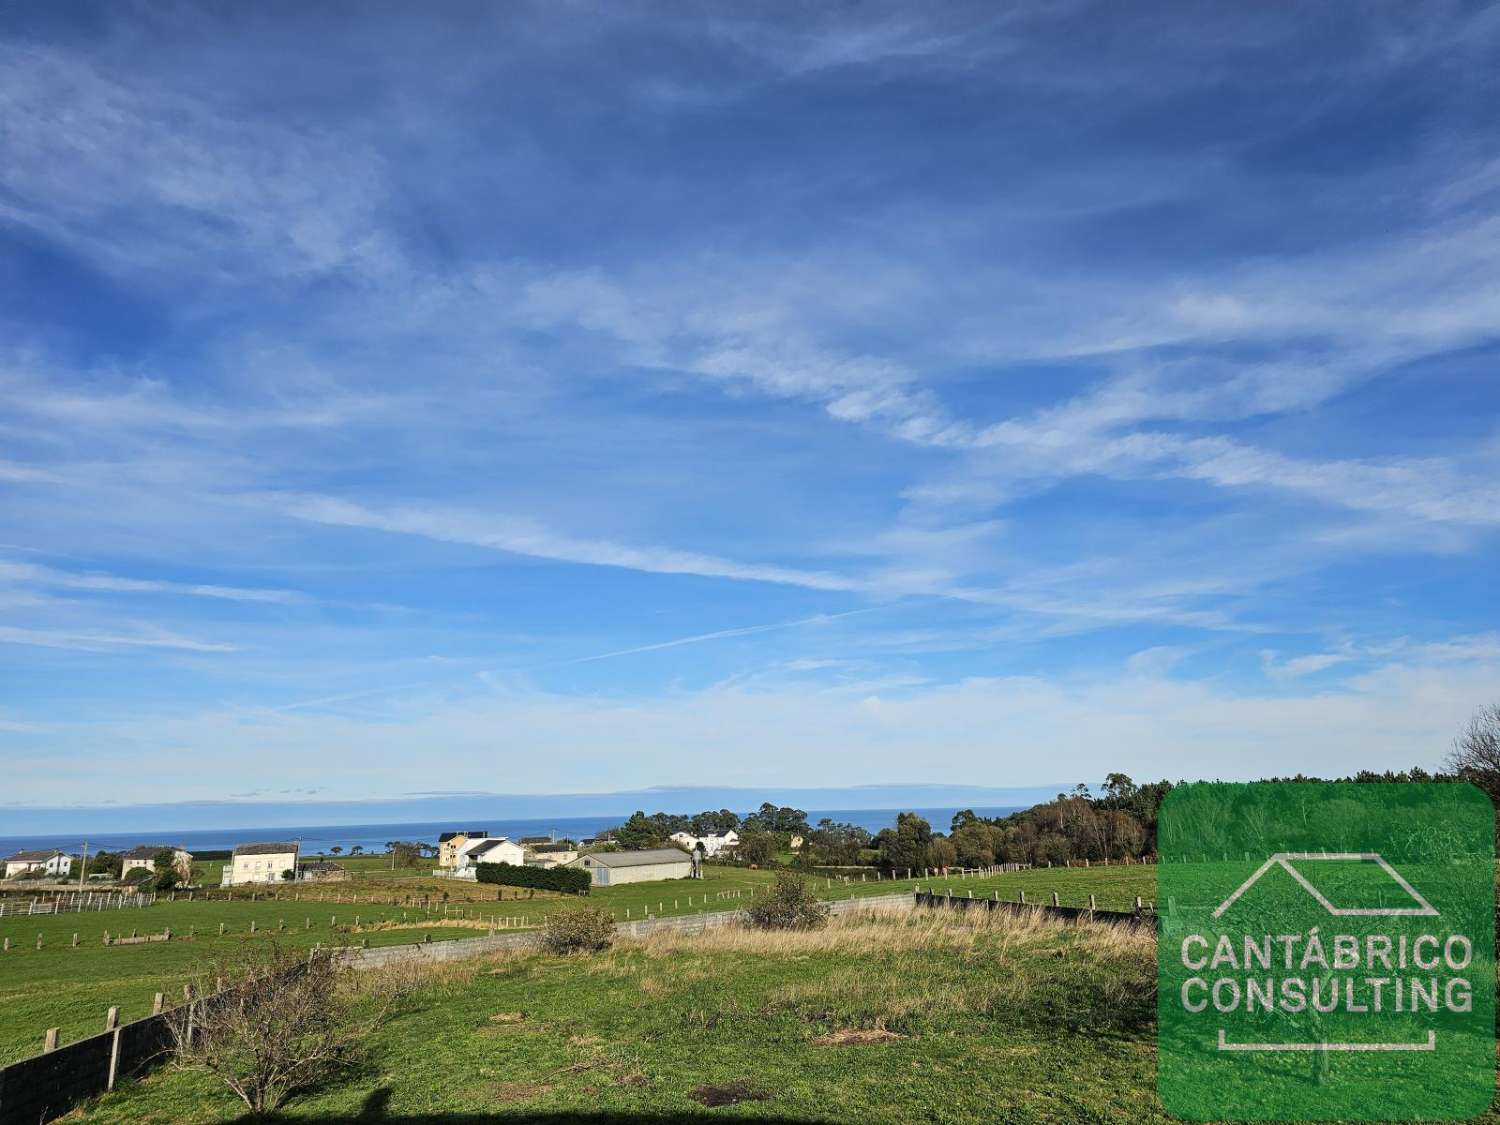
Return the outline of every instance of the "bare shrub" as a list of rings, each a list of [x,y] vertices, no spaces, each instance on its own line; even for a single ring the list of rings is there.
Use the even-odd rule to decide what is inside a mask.
[[[229,1087],[255,1115],[275,1112],[296,1094],[320,1086],[358,1061],[362,1039],[384,1018],[387,1006],[380,1004],[358,1019],[359,994],[345,982],[346,973],[328,953],[309,955],[272,945],[252,964],[218,965],[199,975],[191,987],[198,999],[174,1011],[169,1020],[175,1066],[209,1073]]]
[[[745,911],[746,921],[754,928],[766,930],[813,930],[823,928],[827,923],[830,911],[828,905],[817,898],[802,878],[789,872],[780,872],[769,892],[755,899]]]
[[[609,911],[598,907],[582,906],[550,913],[546,916],[541,935],[541,945],[549,952],[558,954],[604,951],[612,945],[614,938],[614,923]]]

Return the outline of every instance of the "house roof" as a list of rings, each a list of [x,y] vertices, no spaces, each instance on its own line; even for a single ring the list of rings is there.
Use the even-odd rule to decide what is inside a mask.
[[[679,849],[673,848],[650,849],[595,853],[588,857],[601,866],[610,867],[626,867],[679,862],[686,864],[691,862],[690,857]]]
[[[33,850],[19,851],[8,858],[6,862],[44,862],[62,854],[59,850]]]
[[[536,844],[531,850],[542,854],[567,852],[577,850],[572,846],[561,843]]]
[[[488,837],[488,831],[472,830],[467,831],[460,831],[444,832],[439,835],[439,843],[445,843],[459,837],[464,837],[468,839],[478,839]]]
[[[274,854],[296,854],[300,847],[294,843],[252,843],[237,846],[234,850],[234,856],[247,855]]]
[[[537,836],[525,836],[520,838],[519,842],[523,845],[548,844],[552,843],[552,837],[545,835],[539,835]]]
[[[511,842],[505,837],[487,838],[472,848],[465,849],[468,856],[477,856],[486,854],[499,846]]]

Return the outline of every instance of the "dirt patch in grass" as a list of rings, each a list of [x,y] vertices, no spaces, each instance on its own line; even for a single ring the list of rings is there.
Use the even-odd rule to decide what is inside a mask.
[[[743,1102],[769,1100],[773,1095],[757,1088],[745,1078],[722,1084],[705,1084],[694,1088],[688,1095],[691,1099],[706,1107],[717,1107],[737,1104]]]
[[[524,1012],[516,1011],[510,1012],[500,1012],[490,1016],[490,1022],[494,1024],[514,1024],[524,1022],[527,1017]]]
[[[882,1028],[866,1028],[862,1029],[850,1028],[816,1037],[811,1042],[816,1046],[846,1046],[865,1045],[895,1041],[906,1039],[905,1035]]]

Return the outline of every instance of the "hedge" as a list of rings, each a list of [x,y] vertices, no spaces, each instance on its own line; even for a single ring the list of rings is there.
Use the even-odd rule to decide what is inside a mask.
[[[582,869],[562,867],[543,868],[503,863],[479,863],[476,876],[478,882],[556,891],[564,893],[586,894],[592,882],[590,873]]]

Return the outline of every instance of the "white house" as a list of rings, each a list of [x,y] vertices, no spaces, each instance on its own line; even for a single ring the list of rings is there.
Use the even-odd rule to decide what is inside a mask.
[[[183,848],[163,845],[142,845],[122,853],[122,879],[132,870],[138,868],[154,869],[156,856],[165,850],[173,853],[173,866],[177,875],[180,880],[189,880],[192,874],[191,865],[192,855]]]
[[[276,843],[243,844],[235,847],[231,860],[223,869],[221,885],[228,886],[252,883],[277,883],[287,878],[285,872],[295,872],[300,848],[296,843]]]
[[[35,850],[33,851],[20,851],[5,860],[5,878],[10,878],[27,872],[42,871],[48,876],[59,879],[66,878],[71,870],[72,856],[57,850]]]
[[[506,837],[492,837],[470,841],[458,853],[455,875],[464,878],[477,878],[477,866],[482,863],[506,863],[518,866],[524,865],[526,857],[524,849]]]
[[[691,852],[701,845],[705,858],[711,858],[726,850],[731,850],[740,844],[740,837],[734,829],[721,833],[715,832],[700,836],[685,831],[672,834],[669,838]]]
[[[594,886],[607,886],[659,880],[692,878],[692,860],[687,854],[676,848],[651,849],[583,854],[565,865],[589,871]]]

